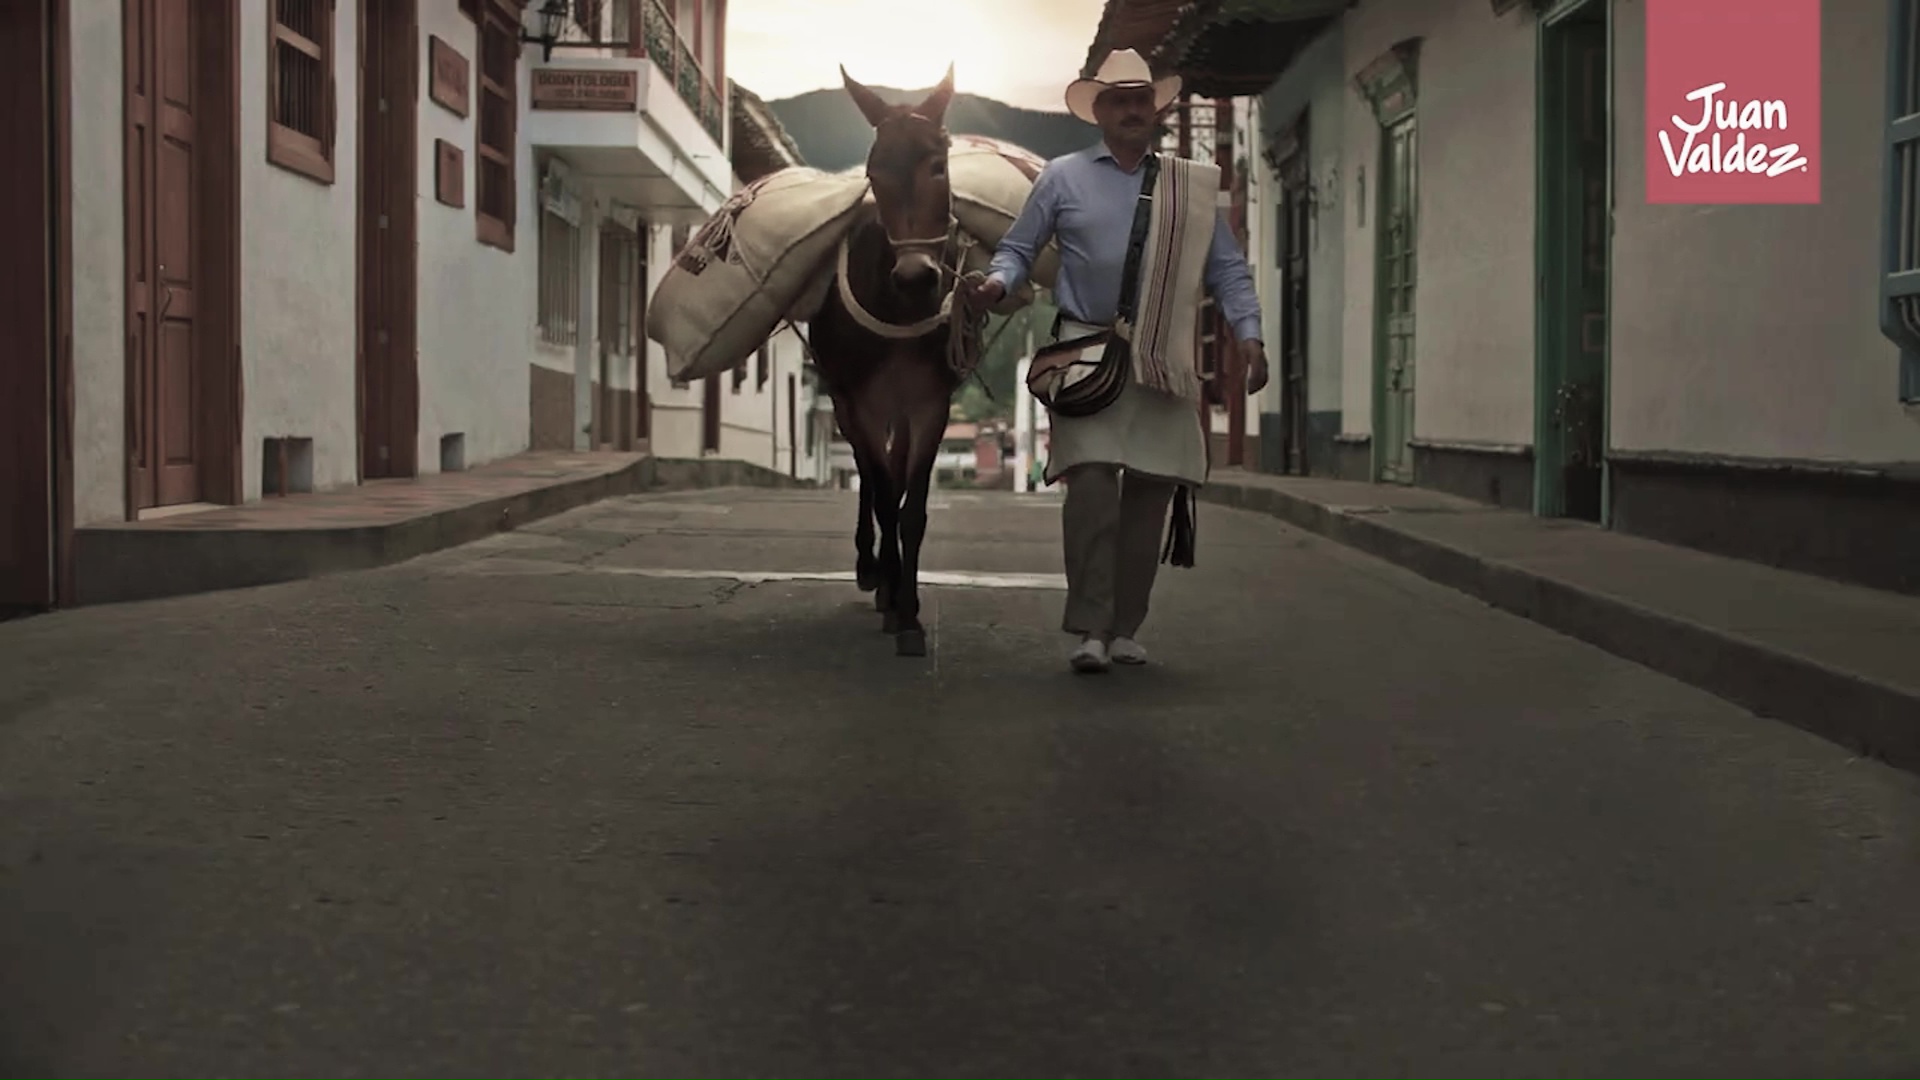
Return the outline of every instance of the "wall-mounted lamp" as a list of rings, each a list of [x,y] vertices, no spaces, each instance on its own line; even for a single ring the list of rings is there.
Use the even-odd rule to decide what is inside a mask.
[[[568,16],[568,0],[546,0],[537,12],[541,32],[538,36],[528,35],[522,27],[520,38],[522,43],[539,44],[543,49],[543,62],[550,62],[552,51],[558,42]]]
[[[584,29],[591,29],[592,37],[582,40],[561,40],[566,31],[570,5],[569,0],[545,0],[535,12],[540,28],[539,35],[528,35],[522,27],[520,38],[521,43],[542,45],[543,62],[550,62],[555,48],[604,49],[620,52],[633,48],[634,42],[609,40],[602,37],[597,20],[590,21],[584,7],[576,4],[574,16]],[[598,10],[601,0],[591,0],[593,7]]]

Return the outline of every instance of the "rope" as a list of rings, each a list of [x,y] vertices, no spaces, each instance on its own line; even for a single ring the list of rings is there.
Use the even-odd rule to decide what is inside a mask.
[[[722,212],[713,216],[708,227],[707,235],[701,238],[701,247],[711,258],[720,259],[731,247],[735,222],[738,214],[738,209],[731,212]]]
[[[976,373],[981,354],[980,339],[986,320],[985,312],[971,312],[957,294],[964,283],[982,276],[977,272],[962,274],[959,268],[965,265],[967,252],[974,246],[974,239],[958,227],[958,222],[950,219],[949,238],[954,255],[951,265],[944,263],[938,264],[942,276],[951,279],[953,284],[943,296],[939,307],[933,314],[909,324],[889,323],[872,314],[854,296],[848,273],[852,233],[843,238],[839,248],[836,274],[838,293],[843,305],[855,322],[869,332],[888,340],[911,340],[923,337],[945,324],[949,327],[944,354],[950,371],[963,381]]]

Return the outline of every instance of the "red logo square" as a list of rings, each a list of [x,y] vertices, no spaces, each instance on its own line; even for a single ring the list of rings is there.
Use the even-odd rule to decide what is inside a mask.
[[[1817,204],[1820,200],[1820,0],[1646,0],[1646,202],[1656,204]]]

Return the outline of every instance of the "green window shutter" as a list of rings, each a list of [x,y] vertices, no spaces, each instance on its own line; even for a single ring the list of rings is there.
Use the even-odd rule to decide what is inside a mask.
[[[1900,348],[1899,387],[1902,401],[1920,401],[1920,68],[1916,67],[1917,44],[1920,40],[1920,0],[1888,0],[1889,14],[1885,172],[1883,194],[1881,325],[1884,334]]]

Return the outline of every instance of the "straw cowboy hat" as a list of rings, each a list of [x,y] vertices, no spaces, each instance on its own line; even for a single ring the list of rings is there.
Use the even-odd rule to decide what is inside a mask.
[[[1178,74],[1155,80],[1147,62],[1134,49],[1122,49],[1109,53],[1094,76],[1073,81],[1065,90],[1065,102],[1070,113],[1088,124],[1097,123],[1093,111],[1093,103],[1100,93],[1108,89],[1152,86],[1155,92],[1155,110],[1166,108],[1180,92],[1182,80]]]

